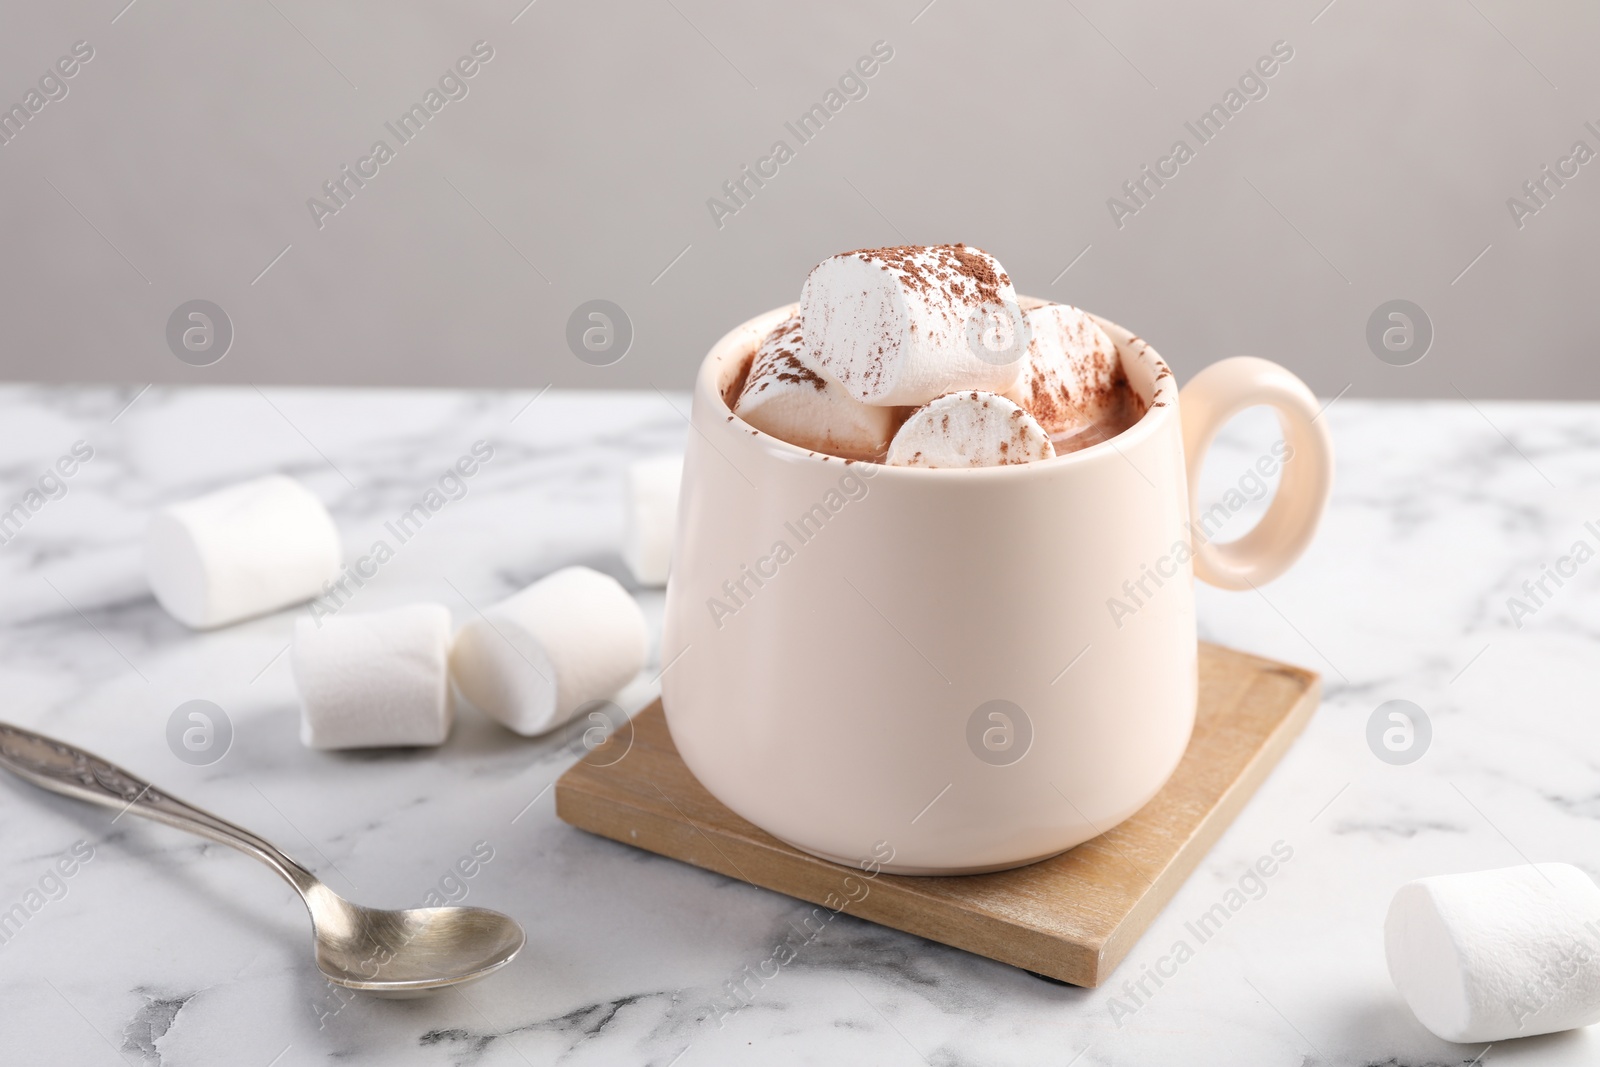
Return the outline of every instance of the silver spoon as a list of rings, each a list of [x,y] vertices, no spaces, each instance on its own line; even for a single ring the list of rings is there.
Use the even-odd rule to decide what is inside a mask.
[[[236,848],[269,866],[299,892],[312,917],[317,966],[331,983],[381,996],[410,997],[480,979],[508,964],[525,943],[525,934],[518,922],[498,912],[475,907],[414,908],[401,911],[376,910],[349,903],[264,839],[227,821],[163,793],[137,777],[83,750],[6,723],[0,723],[0,766],[41,788],[162,822]]]

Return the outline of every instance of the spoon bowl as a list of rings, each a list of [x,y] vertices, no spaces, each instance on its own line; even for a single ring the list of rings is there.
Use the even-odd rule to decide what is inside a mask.
[[[371,909],[348,902],[323,886],[306,901],[313,918],[316,964],[329,981],[345,987],[396,998],[422,996],[444,987],[477,981],[508,964],[525,943],[525,932],[513,919],[492,910],[461,906],[387,910]]]
[[[380,996],[398,998],[415,997],[482,979],[510,962],[526,943],[523,928],[508,916],[484,908],[459,906],[385,910],[367,908],[347,901],[267,841],[245,829],[155,789],[149,783],[81,749],[9,724],[0,723],[0,766],[41,788],[154,820],[231,846],[266,864],[298,891],[312,918],[317,966],[330,983]]]

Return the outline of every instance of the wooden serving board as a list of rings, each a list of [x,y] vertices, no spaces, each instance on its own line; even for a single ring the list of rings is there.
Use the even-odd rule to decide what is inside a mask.
[[[844,912],[1072,984],[1093,987],[1106,980],[1274,767],[1319,704],[1320,678],[1313,672],[1203,642],[1199,648],[1199,704],[1193,737],[1174,775],[1158,795],[1125,823],[1058,856],[1022,868],[982,875],[935,877],[878,875]],[[620,758],[617,746],[630,743],[624,730],[591,752],[557,781],[556,800],[558,817],[579,828],[829,908],[860,894],[863,872],[812,857],[768,835],[715,800],[688,771],[674,747],[659,700],[633,718],[631,745]]]

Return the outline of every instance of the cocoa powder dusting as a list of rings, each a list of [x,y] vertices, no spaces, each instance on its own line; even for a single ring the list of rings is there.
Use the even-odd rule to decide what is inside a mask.
[[[940,289],[959,301],[982,304],[1001,304],[999,289],[1011,284],[1009,277],[993,258],[979,250],[963,244],[929,246],[904,245],[857,249],[843,254],[881,263],[901,277],[906,287],[928,298]]]
[[[962,274],[976,284],[976,298],[979,303],[992,304],[1001,304],[999,291],[1002,286],[1010,286],[1010,280],[1003,270],[996,270],[996,260],[983,254],[974,254],[978,251],[962,245],[946,246],[959,266]]]
[[[770,372],[777,380],[797,384],[808,384],[820,392],[826,388],[825,379],[805,365],[792,353],[783,352],[777,355],[773,362],[775,369]]]
[[[767,334],[724,398],[731,394],[735,405],[741,397],[759,395],[775,382],[809,385],[820,392],[826,388],[826,380],[800,360],[798,353],[803,349],[803,339],[798,316],[790,316]]]

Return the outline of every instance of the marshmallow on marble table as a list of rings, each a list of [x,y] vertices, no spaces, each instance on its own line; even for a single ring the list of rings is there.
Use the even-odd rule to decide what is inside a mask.
[[[995,393],[971,391],[946,395],[915,411],[893,438],[885,461],[888,465],[938,468],[999,466],[1052,458],[1055,454],[1051,440],[1037,421],[1015,403]]]
[[[1101,327],[1082,310],[1068,305],[1049,303],[1023,309],[1030,339],[1022,378],[1015,388],[1003,394],[1029,412],[1053,439],[1089,430],[1105,413],[1105,406],[1119,395],[1116,384],[1120,363],[1116,347]]]
[[[196,630],[216,627],[308,600],[321,593],[323,584],[337,575],[341,564],[340,536],[323,503],[294,479],[273,474],[164,508],[150,520],[145,534],[144,561],[150,587],[160,605],[180,621]]]
[[[439,745],[447,738],[454,717],[448,676],[452,619],[444,605],[424,603],[372,613],[343,613],[319,619],[303,617],[296,621],[291,662],[302,708],[301,741],[311,748],[326,749]]]
[[[645,586],[664,586],[667,581],[676,524],[678,496],[682,477],[683,457],[679,455],[663,455],[631,464],[626,474],[625,527],[622,558],[637,582]]]
[[[1584,871],[1565,863],[1545,863],[1419,879],[1401,887],[1391,903],[1385,924],[1385,947],[1390,976],[1419,1021],[1437,1036],[1449,1041],[1475,1044],[1560,1031],[1600,1021],[1600,890]]]
[[[733,409],[752,426],[779,439],[815,451],[848,458],[874,458],[881,455],[892,435],[897,413],[892,407],[865,404],[853,398],[842,385],[804,363],[804,343],[799,315],[793,315],[774,328],[762,342],[754,356],[746,381]]]
[[[1022,346],[1014,342],[1020,331],[1008,333],[1010,348],[989,342],[988,327],[999,321],[1022,323],[1011,279],[993,256],[967,245],[869,248],[828,258],[811,270],[802,292],[800,307],[809,364],[840,382],[859,402],[881,405],[922,405],[952,390],[971,389],[1002,392],[1016,387],[1024,366]]]
[[[519,734],[530,736],[546,732],[568,722],[586,702],[612,697],[642,670],[648,653],[648,632],[642,611],[618,581],[591,569],[575,566],[556,571],[473,618],[457,633],[450,663],[455,684],[468,701]]]

